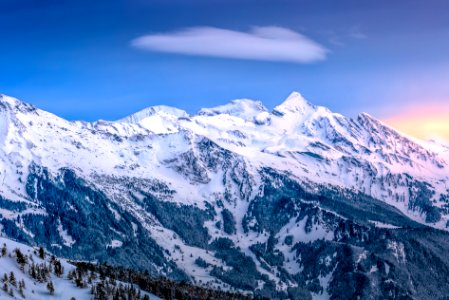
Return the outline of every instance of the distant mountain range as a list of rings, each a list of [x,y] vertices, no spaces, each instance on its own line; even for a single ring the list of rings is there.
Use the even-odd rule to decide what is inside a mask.
[[[0,227],[3,235],[31,245],[43,245],[51,252],[68,258],[111,263],[149,272],[151,276],[164,276],[218,289],[236,290],[276,299],[417,299],[446,299],[449,294],[449,235],[447,231],[449,216],[449,148],[445,145],[417,140],[399,133],[366,113],[352,119],[311,104],[295,91],[283,102],[270,111],[261,102],[243,99],[213,108],[204,108],[193,116],[180,109],[164,106],[150,107],[118,121],[71,122],[3,94],[0,99]]]

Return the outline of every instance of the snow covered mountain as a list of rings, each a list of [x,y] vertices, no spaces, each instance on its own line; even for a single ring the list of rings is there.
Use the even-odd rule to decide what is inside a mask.
[[[365,113],[352,119],[311,104],[296,91],[270,112],[261,102],[240,99],[218,107],[202,109],[195,115],[167,106],[151,107],[118,121],[70,122],[3,94],[0,99],[0,226],[4,234],[30,244],[43,244],[54,253],[72,258],[105,261],[146,270],[153,274],[188,280],[207,286],[251,291],[274,298],[288,297],[298,299],[335,297],[343,292],[364,295],[406,295],[417,299],[427,293],[427,287],[416,286],[416,275],[412,271],[417,263],[407,260],[408,251],[419,251],[413,257],[423,255],[413,243],[420,243],[417,231],[437,244],[447,237],[445,232],[449,218],[449,149],[445,147],[407,137]],[[443,263],[449,260],[427,243],[422,249],[433,249]],[[443,275],[435,273],[435,283]]]

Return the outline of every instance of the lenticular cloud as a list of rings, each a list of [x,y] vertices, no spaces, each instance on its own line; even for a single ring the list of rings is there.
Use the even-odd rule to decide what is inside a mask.
[[[188,28],[175,32],[152,34],[139,37],[132,41],[132,46],[145,50],[172,53],[191,55],[241,59],[290,62],[299,63],[308,63],[318,61],[325,59],[328,51],[324,47],[303,35],[287,28],[270,26],[271,27],[254,27],[250,32],[242,32],[212,27],[198,27]]]

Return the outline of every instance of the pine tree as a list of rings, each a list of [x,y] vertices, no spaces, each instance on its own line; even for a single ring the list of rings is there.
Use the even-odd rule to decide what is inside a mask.
[[[24,292],[24,288],[21,283],[20,281],[19,284],[19,290],[18,288],[19,293],[23,299],[24,298],[25,298]]]
[[[120,296],[119,291],[120,290],[116,289],[113,297],[113,300],[120,300]]]
[[[23,289],[26,289],[26,287],[24,279],[23,278],[20,282]]]
[[[35,262],[33,262],[30,267],[29,270],[29,275],[30,275],[32,279],[37,279],[36,268],[35,264],[33,263]]]
[[[20,250],[21,249],[16,248],[14,251],[14,252],[16,256],[16,260],[19,265],[20,265],[20,268],[23,272],[25,264],[27,263],[27,259],[26,256],[24,256]]]
[[[45,252],[43,247],[41,247],[43,246],[39,247],[39,256],[41,259],[45,259]]]
[[[13,272],[11,272],[9,277],[9,281],[11,285],[16,286],[17,284],[15,276]]]
[[[54,286],[52,282],[53,281],[49,281],[47,285],[47,289],[52,296],[54,293]]]
[[[6,244],[4,243],[2,248],[1,251],[1,255],[2,257],[6,256],[7,250]]]
[[[64,270],[62,265],[60,261],[56,259],[54,261],[53,259],[54,271],[55,275],[59,277],[61,277],[63,274]]]

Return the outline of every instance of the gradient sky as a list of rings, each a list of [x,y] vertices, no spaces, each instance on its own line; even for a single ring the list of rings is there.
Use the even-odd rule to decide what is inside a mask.
[[[192,113],[203,107],[218,105],[236,98],[250,98],[263,101],[269,109],[280,102],[293,90],[299,91],[312,102],[349,116],[365,111],[398,127],[435,114],[435,109],[423,109],[430,105],[437,110],[441,126],[448,128],[449,110],[449,0],[358,1],[281,0],[272,1],[260,0],[176,0],[108,0],[0,0],[0,93],[8,94],[69,119],[117,119],[148,106],[162,104],[180,107]],[[224,49],[213,45],[228,40],[238,41]],[[201,42],[205,47],[197,47],[195,41]]]

